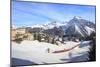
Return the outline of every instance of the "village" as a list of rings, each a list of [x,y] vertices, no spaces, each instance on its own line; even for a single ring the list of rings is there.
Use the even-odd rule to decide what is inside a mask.
[[[27,40],[31,41],[38,40],[40,42],[45,42],[57,45],[59,45],[63,43],[63,45],[65,41],[72,41],[79,42],[79,39],[72,37],[72,38],[67,36],[63,36],[63,34],[61,37],[57,36],[53,36],[49,34],[41,32],[42,31],[38,31],[38,28],[35,28],[33,29],[29,27],[21,27],[17,28],[14,26],[12,26],[11,31],[11,40],[15,42],[19,43],[24,40]],[[35,30],[34,31],[34,29],[35,29]]]

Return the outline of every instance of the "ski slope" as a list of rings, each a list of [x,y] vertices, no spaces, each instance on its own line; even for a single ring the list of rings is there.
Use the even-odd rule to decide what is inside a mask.
[[[13,42],[12,43],[12,58],[14,58],[30,61],[34,63],[32,64],[36,63],[34,64],[44,64],[59,63],[65,63],[70,62],[83,61],[87,61],[88,59],[88,55],[87,51],[89,51],[89,46],[85,46],[80,48],[79,46],[75,48],[72,50],[66,52],[58,53],[53,53],[51,52],[65,49],[68,49],[78,44],[80,44],[80,42],[75,42],[71,41],[64,43],[66,44],[61,44],[57,46],[57,45],[52,44],[43,42],[38,42],[37,40],[33,41],[28,41],[24,40],[26,41],[21,42],[21,44],[20,44]],[[50,53],[48,53],[47,49],[49,48],[50,49]],[[19,64],[24,65],[26,65],[22,62]],[[15,65],[20,65],[16,63]],[[14,63],[17,61],[12,62]],[[89,42],[84,42],[87,43]]]

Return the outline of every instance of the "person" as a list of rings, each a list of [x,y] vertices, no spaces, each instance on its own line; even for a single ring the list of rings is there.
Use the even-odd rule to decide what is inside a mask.
[[[50,48],[47,48],[47,52],[50,53]]]
[[[72,57],[72,53],[70,51],[69,53],[69,57],[71,58]]]

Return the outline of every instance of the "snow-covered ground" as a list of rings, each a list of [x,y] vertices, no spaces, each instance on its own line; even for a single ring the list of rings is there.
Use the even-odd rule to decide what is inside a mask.
[[[88,55],[87,51],[89,51],[89,45],[83,46],[79,47],[81,46],[79,46],[69,51],[64,52],[60,53],[51,53],[58,50],[68,49],[78,44],[83,44],[81,45],[89,44],[89,41],[85,41],[81,43],[79,42],[72,42],[74,41],[65,42],[65,44],[61,44],[57,46],[57,45],[52,44],[43,42],[38,42],[37,40],[33,41],[25,41],[27,40],[23,41],[22,40],[21,44],[20,44],[13,42],[12,43],[12,58],[16,58],[11,60],[14,61],[11,63],[14,63],[16,65],[25,65],[27,62],[24,64],[25,63],[20,61],[20,64],[18,63],[17,62],[15,59],[26,60],[32,62],[34,63],[32,64],[42,64],[57,63],[61,63],[70,62],[83,61],[87,61],[88,59]],[[50,53],[47,52],[48,48],[50,49]]]

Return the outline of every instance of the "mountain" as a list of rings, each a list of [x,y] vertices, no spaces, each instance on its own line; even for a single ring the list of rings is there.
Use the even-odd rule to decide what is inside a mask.
[[[95,24],[94,23],[84,19],[80,17],[75,17],[69,21],[67,27],[66,32],[65,30],[66,35],[70,35],[69,36],[71,35],[79,37],[83,37],[88,36],[93,32],[95,32]]]
[[[59,21],[53,21],[43,24],[39,25],[41,24],[37,24],[30,27],[35,28],[41,28],[46,30],[47,29],[51,29],[55,27],[57,27],[58,29],[58,27],[66,25],[66,23]]]
[[[66,26],[67,23],[66,23],[55,21],[52,22],[47,24],[48,28],[49,29],[45,29],[43,32],[52,36],[62,36],[63,35],[63,31],[62,27]],[[64,29],[66,29],[65,27]]]
[[[29,30],[32,32],[41,32],[54,36],[60,36],[60,37],[64,35],[67,36],[82,37],[88,36],[93,32],[95,32],[95,24],[93,22],[86,20],[81,17],[78,17],[76,16],[74,17],[68,22],[52,21],[52,22],[40,25],[35,25],[31,27],[33,28]]]
[[[44,33],[46,33],[56,36],[63,36],[64,35],[69,36],[80,37],[84,37],[88,36],[93,32],[95,32],[95,24],[93,22],[86,20],[81,17],[75,17],[77,16],[73,17],[74,18],[70,20],[70,21],[63,24],[56,22],[55,22],[48,24],[48,27],[50,26],[51,27],[52,25],[52,28],[48,28],[49,29],[44,30]]]

